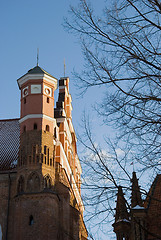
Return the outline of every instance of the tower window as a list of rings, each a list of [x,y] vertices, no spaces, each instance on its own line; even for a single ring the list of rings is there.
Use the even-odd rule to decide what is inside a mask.
[[[37,130],[37,125],[38,124],[34,123],[34,130]]]
[[[34,223],[34,220],[32,215],[30,215],[29,220],[29,224],[31,227]]]
[[[49,97],[47,97],[47,103],[49,103]]]
[[[46,125],[46,131],[50,132],[49,131],[49,125]]]
[[[26,98],[24,98],[24,104],[26,104]]]

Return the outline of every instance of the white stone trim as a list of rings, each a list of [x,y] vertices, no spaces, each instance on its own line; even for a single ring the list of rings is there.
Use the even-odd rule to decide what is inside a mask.
[[[50,120],[50,121],[55,122],[55,119],[44,114],[31,114],[27,115],[19,120],[19,123],[21,123],[28,119],[39,118]]]
[[[65,89],[67,87],[65,86],[59,86],[59,89]]]
[[[52,88],[44,84],[44,91],[43,89],[44,92],[43,93],[48,96],[52,97]],[[46,89],[49,89],[49,93],[46,92]]]
[[[80,175],[81,173],[82,175],[82,169],[78,155],[76,154],[75,158],[77,167],[78,167]]]
[[[28,86],[22,89],[22,98],[27,96],[29,93],[29,87]],[[24,95],[24,92],[26,89],[27,91],[26,95]]]
[[[31,84],[31,94],[41,94],[41,84]]]
[[[71,132],[74,132],[76,141],[77,143],[77,139],[74,128],[71,118],[67,118],[68,121],[69,119],[69,128]]]
[[[60,163],[62,166],[66,171],[68,178],[71,183],[73,191],[77,201],[79,207],[84,211],[84,207],[82,199],[77,186],[73,175],[71,169],[67,158],[65,152],[61,143],[60,141],[58,144],[59,145],[61,150],[60,153]],[[65,166],[66,164],[67,168]],[[65,165],[64,163],[65,161]]]
[[[46,74],[29,74],[29,73],[25,75],[17,80],[19,88],[21,88],[22,85],[29,80],[41,80],[39,79],[45,80],[53,85],[53,84],[55,85],[54,89],[57,89],[57,79],[53,77],[51,77]]]

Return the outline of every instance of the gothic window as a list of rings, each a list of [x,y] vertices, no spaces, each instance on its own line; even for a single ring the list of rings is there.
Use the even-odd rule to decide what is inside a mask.
[[[47,103],[49,103],[49,97],[47,97]]]
[[[26,104],[26,98],[24,98],[24,104]]]
[[[28,176],[27,186],[27,190],[30,192],[36,192],[40,190],[40,180],[38,174],[34,172],[35,173],[30,174],[29,178]]]
[[[34,130],[37,130],[37,125],[38,124],[34,123],[34,128],[33,126]]]
[[[44,177],[44,189],[48,188],[49,190],[51,187],[51,177],[48,175]]]
[[[46,156],[47,150],[47,146],[45,144],[44,149],[44,153]]]
[[[24,191],[24,187],[25,181],[23,176],[21,175],[18,181],[17,192],[19,193],[23,193]]]
[[[46,125],[46,131],[50,132],[49,131],[49,125]]]
[[[31,227],[34,223],[34,219],[32,215],[30,215],[29,220],[29,224]]]

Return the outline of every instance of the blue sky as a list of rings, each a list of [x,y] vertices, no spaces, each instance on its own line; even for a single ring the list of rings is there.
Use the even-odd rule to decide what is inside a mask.
[[[79,129],[80,120],[85,109],[87,113],[91,112],[94,126],[100,126],[99,120],[91,110],[91,106],[94,101],[98,102],[102,98],[97,89],[86,92],[88,93],[82,98],[78,97],[79,93],[73,84],[74,80],[72,74],[73,69],[80,71],[83,69],[84,61],[81,51],[81,47],[77,39],[72,35],[67,33],[62,26],[64,17],[70,17],[68,12],[70,4],[77,4],[80,0],[38,0],[29,0],[25,1],[21,0],[0,0],[0,65],[0,119],[5,119],[18,118],[20,115],[20,94],[17,83],[17,79],[27,72],[30,69],[36,66],[36,62],[37,48],[39,48],[39,66],[43,68],[58,79],[64,75],[64,57],[66,64],[66,76],[70,76],[70,91],[73,101],[73,120],[76,130]],[[105,0],[91,0],[97,10],[100,10],[101,4]],[[100,140],[105,130],[100,131],[100,128],[95,127],[95,134]]]

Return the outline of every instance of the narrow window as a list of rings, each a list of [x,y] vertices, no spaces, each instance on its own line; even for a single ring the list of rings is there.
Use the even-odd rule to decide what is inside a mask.
[[[47,159],[47,163],[49,166],[49,149],[48,147]]]
[[[44,146],[44,153],[46,156],[47,150],[47,146]]]
[[[49,103],[49,97],[47,97],[47,103]]]
[[[31,156],[29,156],[29,163],[31,163]]]
[[[24,98],[24,104],[26,104],[26,98]]]
[[[49,131],[49,125],[46,125],[46,131],[50,132]]]
[[[34,123],[34,130],[37,130],[37,125],[38,124]]]
[[[23,132],[26,132],[26,126],[23,127]]]
[[[57,138],[56,126],[54,129],[54,137]]]
[[[33,146],[33,162],[35,162],[35,160],[36,148],[37,147]]]
[[[29,224],[31,227],[34,223],[34,220],[32,215],[30,215],[29,220]]]

